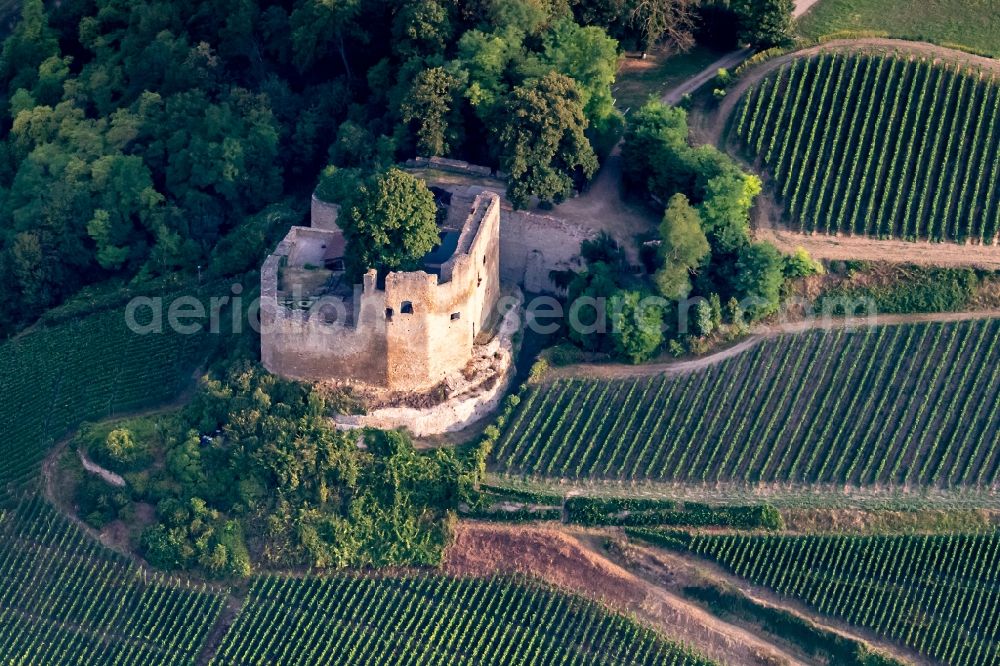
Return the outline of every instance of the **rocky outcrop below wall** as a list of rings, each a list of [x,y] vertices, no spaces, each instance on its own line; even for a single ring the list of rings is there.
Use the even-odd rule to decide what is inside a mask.
[[[498,408],[515,374],[515,336],[523,319],[521,305],[509,309],[499,327],[497,334],[489,343],[475,347],[472,365],[477,371],[470,379],[460,372],[445,381],[456,389],[446,401],[431,407],[420,408],[405,406],[380,408],[363,415],[337,415],[333,420],[338,429],[372,428],[383,429],[405,428],[416,437],[435,435],[461,430],[487,417]]]

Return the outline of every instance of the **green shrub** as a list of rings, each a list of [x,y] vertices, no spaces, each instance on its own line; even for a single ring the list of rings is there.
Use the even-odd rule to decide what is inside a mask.
[[[100,529],[121,517],[123,512],[129,504],[129,497],[125,489],[112,486],[95,476],[86,473],[76,487],[75,500],[79,514],[83,520],[96,529]]]
[[[847,284],[830,289],[818,299],[814,307],[817,313],[846,315],[845,304],[866,303],[875,308],[878,313],[889,314],[922,313],[959,311],[968,307],[978,288],[979,280],[975,272],[970,269],[926,268],[910,267],[900,272],[897,278],[890,283],[872,286]]]
[[[680,506],[669,500],[637,499],[608,499],[573,497],[566,500],[566,509],[569,522],[587,525],[611,525],[633,527],[664,525],[698,527],[721,526],[743,529],[761,529],[778,530],[784,527],[780,513],[773,507],[766,505],[712,507],[697,503],[686,503]]]

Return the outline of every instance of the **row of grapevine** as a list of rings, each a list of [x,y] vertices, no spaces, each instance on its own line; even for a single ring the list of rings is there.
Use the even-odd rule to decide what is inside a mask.
[[[675,482],[803,482],[951,487],[994,486],[1000,473],[1000,449],[994,446],[1000,431],[996,410],[1000,394],[1000,320],[984,319],[960,322],[924,323],[815,331],[766,339],[745,352],[695,372],[617,380],[567,379],[532,386],[507,424],[494,450],[492,467],[501,472],[539,477],[605,478]]]
[[[1000,663],[1000,534],[977,534],[882,536],[850,536],[838,535],[782,536],[712,535],[696,536],[688,546],[695,552],[723,564],[737,575],[804,602],[820,612],[872,630],[885,637],[909,647],[938,662],[959,666]]]
[[[1000,112],[1000,83],[978,72],[915,59],[861,55],[828,54],[794,61],[762,81],[745,96],[733,129],[741,142],[772,175],[790,221],[801,230],[903,238],[994,243],[1000,230],[1000,188],[996,187],[1000,136],[995,130]]]
[[[527,582],[504,579],[460,579],[438,576],[379,578],[356,576],[302,579],[268,576],[255,579],[242,613],[225,636],[212,664],[412,664],[416,665],[487,664],[654,664],[694,666],[710,663],[627,618],[588,601]]]
[[[92,420],[166,401],[179,393],[204,355],[205,335],[182,335],[170,332],[139,335],[127,328],[122,310],[93,315],[79,321],[33,331],[0,346],[0,434],[0,457],[5,462],[0,469],[0,491],[22,484],[37,473],[38,464],[56,439],[85,420]]]
[[[223,606],[224,596],[209,591],[174,585],[157,576],[144,574],[137,566],[92,541],[40,499],[32,499],[5,513],[0,529],[0,651],[6,664],[31,666],[50,664],[113,665],[194,664]]]

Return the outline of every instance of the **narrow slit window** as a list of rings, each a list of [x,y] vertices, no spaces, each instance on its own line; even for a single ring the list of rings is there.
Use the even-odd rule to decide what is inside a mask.
[[[385,311],[385,316],[387,320],[391,321],[394,313],[392,308],[386,308]]]

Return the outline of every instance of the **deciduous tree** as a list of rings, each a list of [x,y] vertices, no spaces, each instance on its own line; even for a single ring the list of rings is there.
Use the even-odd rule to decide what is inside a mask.
[[[612,336],[616,353],[634,363],[640,363],[650,359],[663,342],[663,327],[664,313],[662,304],[655,299],[646,299],[641,291],[621,291],[616,296],[616,303],[611,315],[612,323]]]
[[[789,43],[791,34],[792,14],[794,7],[794,0],[732,0],[731,6],[739,18],[741,26],[740,35],[741,40],[757,48],[764,49]]]
[[[421,259],[439,242],[435,203],[431,192],[422,181],[396,168],[392,168],[370,177],[361,183],[347,210],[344,230],[348,241],[348,253],[349,271],[356,277],[371,267],[384,270],[412,270],[419,267]]]
[[[541,78],[528,81],[511,92],[504,106],[504,120],[498,132],[501,153],[500,166],[508,175],[508,195],[515,206],[526,207],[533,195],[546,202],[560,202],[571,194],[576,180],[588,181],[598,169],[597,158],[584,132],[587,123],[580,94],[574,82],[564,75],[551,72]]]
[[[746,310],[755,319],[771,314],[777,310],[780,299],[781,287],[784,281],[782,256],[774,246],[765,242],[758,242],[743,247],[736,264],[737,271],[733,283],[738,295],[746,304]]]
[[[690,205],[686,196],[679,193],[669,199],[660,227],[661,244],[660,249],[660,257],[664,266],[655,274],[655,280],[660,293],[668,298],[676,299],[685,298],[691,289],[689,272],[695,268],[711,250],[702,227],[702,223],[697,210]]]
[[[630,22],[641,34],[645,48],[649,50],[659,43],[666,42],[675,50],[686,51],[694,45],[695,12],[697,4],[695,0],[636,0],[630,15]]]
[[[442,67],[434,67],[423,70],[417,75],[401,108],[403,121],[416,128],[416,146],[418,154],[428,156],[443,156],[449,154],[452,148],[459,145],[461,140],[461,116],[457,109],[456,98],[462,81]]]

